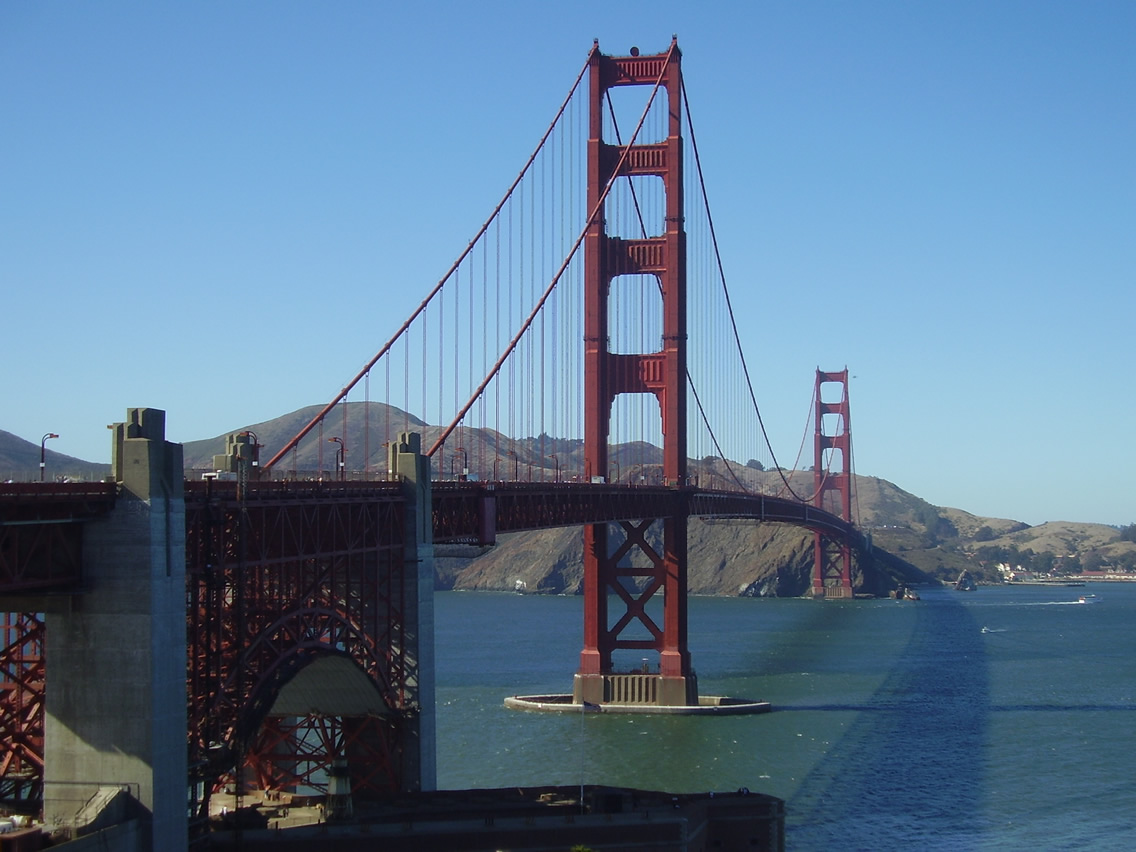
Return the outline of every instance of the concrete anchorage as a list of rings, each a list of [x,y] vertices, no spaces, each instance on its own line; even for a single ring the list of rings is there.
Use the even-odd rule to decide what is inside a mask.
[[[137,816],[137,848],[178,852],[187,848],[186,649],[185,612],[185,520],[181,445],[165,441],[165,412],[153,408],[129,408],[126,422],[113,425],[113,474],[121,490],[112,513],[87,525],[83,543],[84,591],[75,598],[69,612],[46,612],[46,655],[50,662],[50,681],[45,723],[44,820],[49,828],[65,828],[75,836],[95,826],[87,825],[88,804],[102,798],[122,801],[122,790],[133,800],[123,816]]]
[[[404,570],[416,587],[416,599],[406,615],[408,685],[408,704],[417,707],[416,723],[408,733],[412,741],[406,744],[408,777],[417,776],[417,790],[436,790],[435,673],[434,638],[434,569],[432,495],[429,458],[421,454],[421,434],[403,431],[389,447],[389,470],[402,481],[406,503],[406,534],[404,552]]]

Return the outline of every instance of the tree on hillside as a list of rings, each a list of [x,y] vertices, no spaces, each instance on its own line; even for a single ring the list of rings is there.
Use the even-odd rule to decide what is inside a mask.
[[[1096,571],[1100,570],[1105,566],[1106,562],[1100,551],[1094,549],[1085,554],[1082,560],[1082,568],[1086,571]]]
[[[764,471],[765,467],[761,461],[754,459],[747,460],[746,467],[752,469],[759,471]]]
[[[974,540],[978,542],[991,541],[996,537],[992,529],[987,525],[982,525],[977,531],[974,536]]]
[[[1120,538],[1124,541],[1136,542],[1136,522],[1120,528]]]

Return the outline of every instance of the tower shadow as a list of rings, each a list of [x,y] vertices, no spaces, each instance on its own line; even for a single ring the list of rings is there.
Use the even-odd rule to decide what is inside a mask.
[[[807,776],[787,805],[787,845],[794,849],[878,849],[901,837],[907,849],[972,849],[981,830],[982,762],[990,709],[988,671],[980,630],[967,609],[952,595],[932,595],[920,603],[910,639],[884,681],[865,706],[796,706],[794,710],[856,710],[857,715],[847,732]]]

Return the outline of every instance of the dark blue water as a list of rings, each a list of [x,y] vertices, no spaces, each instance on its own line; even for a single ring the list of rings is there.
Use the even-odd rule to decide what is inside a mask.
[[[599,783],[682,792],[751,788],[786,800],[789,850],[872,849],[973,850],[1136,849],[1136,585],[1091,584],[1083,588],[983,588],[974,593],[928,590],[919,602],[694,598],[690,607],[690,645],[702,692],[772,701],[771,715],[719,718],[533,714],[503,709],[505,695],[570,691],[581,643],[582,605],[580,598],[449,592],[437,596],[439,786],[450,788]],[[1095,605],[1075,602],[1086,591],[1101,598]]]

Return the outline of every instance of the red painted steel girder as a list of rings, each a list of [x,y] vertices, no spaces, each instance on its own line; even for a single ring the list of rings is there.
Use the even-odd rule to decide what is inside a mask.
[[[214,788],[234,772],[238,760],[264,763],[265,757],[255,749],[259,731],[282,687],[307,664],[327,655],[349,656],[370,678],[392,714],[380,726],[368,728],[369,750],[390,756],[387,763],[351,766],[353,787],[361,797],[403,788],[404,778],[400,749],[402,719],[417,710],[408,704],[407,684],[413,675],[407,657],[406,608],[414,605],[404,573],[404,507],[398,484],[373,484],[334,483],[254,483],[238,501],[235,483],[191,483],[186,488],[188,619],[191,765],[198,766],[197,779]],[[324,770],[336,755],[328,754]],[[349,728],[358,723],[341,720]]]
[[[0,487],[0,594],[29,593],[77,587],[81,581],[82,524],[113,509],[117,493],[116,485],[105,483],[2,483]]]
[[[492,543],[492,537],[484,537],[486,517],[492,518],[488,528],[500,533],[597,523],[627,522],[664,517],[677,507],[691,517],[742,518],[795,525],[823,532],[856,548],[863,548],[866,542],[856,528],[832,513],[790,499],[728,491],[670,488],[663,486],[624,486],[604,484],[576,483],[448,482],[433,484],[435,542],[469,542]]]
[[[249,750],[246,764],[258,789],[273,790],[308,788],[326,793],[330,768],[328,755],[345,755],[357,775],[353,787],[366,795],[368,791],[385,790],[388,782],[383,770],[399,761],[400,739],[392,718],[372,717],[352,719],[324,716],[311,716],[300,719],[272,716],[266,718]]]
[[[4,613],[0,618],[0,742],[0,800],[14,804],[23,803],[32,806],[42,800],[43,769],[45,668],[44,661],[44,622],[32,613]]]

